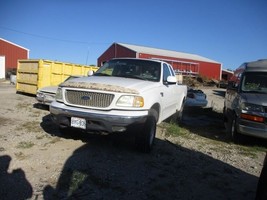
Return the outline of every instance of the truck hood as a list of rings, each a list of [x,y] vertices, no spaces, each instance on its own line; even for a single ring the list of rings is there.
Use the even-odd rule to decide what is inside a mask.
[[[257,93],[242,93],[242,100],[243,98],[246,102],[255,104],[265,106],[267,106],[267,94]]]
[[[130,78],[116,77],[96,76],[92,76],[90,77],[86,77],[74,79],[63,83],[59,86],[64,87],[82,88],[89,89],[100,90],[116,92],[123,93],[138,94],[150,89],[151,88],[155,88],[155,85],[159,84],[159,82],[146,81],[144,80]]]
[[[58,86],[46,86],[48,87],[44,87],[37,90],[39,91],[36,92],[40,92],[51,93],[56,94],[56,92],[58,88]]]

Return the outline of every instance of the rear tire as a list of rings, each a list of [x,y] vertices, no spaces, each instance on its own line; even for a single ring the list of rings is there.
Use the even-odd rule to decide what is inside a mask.
[[[149,153],[151,151],[154,141],[156,133],[156,120],[154,116],[149,116],[141,130],[135,136],[135,144],[137,149],[145,153]]]

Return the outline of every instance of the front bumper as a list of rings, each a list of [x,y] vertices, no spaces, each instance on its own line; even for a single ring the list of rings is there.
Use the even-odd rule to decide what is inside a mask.
[[[59,102],[53,101],[50,106],[50,111],[52,118],[52,120],[62,128],[67,127],[71,127],[71,118],[74,117],[85,119],[86,123],[86,130],[88,131],[105,132],[109,133],[126,131],[130,128],[139,128],[140,125],[144,124],[146,120],[148,115],[148,111],[102,111],[78,108],[67,106]]]
[[[267,139],[267,124],[263,123],[259,123],[246,120],[242,119],[238,119],[238,132],[242,134],[256,137],[261,138]]]

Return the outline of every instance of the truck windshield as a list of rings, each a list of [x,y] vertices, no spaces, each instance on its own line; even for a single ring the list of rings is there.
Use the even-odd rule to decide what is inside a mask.
[[[254,93],[252,92],[259,93],[267,93],[267,72],[246,72],[243,76],[241,88],[242,92],[247,92]]]
[[[151,61],[147,60],[124,59],[116,59],[110,61],[106,63],[101,67],[99,69],[94,75],[95,76],[112,76],[128,78],[140,79],[145,80],[157,82],[160,80],[161,68],[161,64],[158,62]]]

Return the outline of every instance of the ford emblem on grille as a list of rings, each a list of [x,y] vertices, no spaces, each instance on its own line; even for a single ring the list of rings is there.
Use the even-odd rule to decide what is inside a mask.
[[[86,100],[86,101],[91,99],[91,97],[89,96],[82,96],[81,98],[82,100]]]

